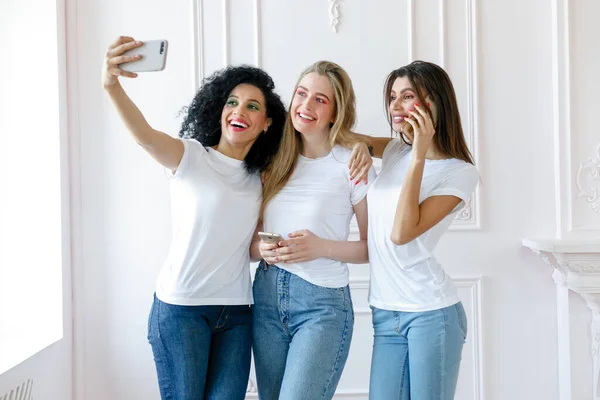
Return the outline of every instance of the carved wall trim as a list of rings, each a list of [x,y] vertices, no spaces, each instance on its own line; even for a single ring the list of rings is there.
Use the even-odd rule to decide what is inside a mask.
[[[594,212],[600,214],[600,142],[596,148],[596,157],[589,157],[585,163],[580,163],[576,178],[576,185],[578,192],[577,197],[584,197],[591,207]],[[586,175],[589,179],[585,179]]]

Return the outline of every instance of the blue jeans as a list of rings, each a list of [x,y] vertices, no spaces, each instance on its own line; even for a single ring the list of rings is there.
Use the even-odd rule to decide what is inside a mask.
[[[383,310],[373,307],[374,344],[371,369],[369,398],[373,400],[422,400],[445,400],[454,398],[458,377],[462,348],[466,338],[467,330],[466,314],[461,302],[439,310],[423,312],[403,312]]]
[[[259,397],[262,400],[303,400],[332,399],[347,359],[353,330],[354,317],[349,287],[329,288],[314,285],[297,276],[275,266],[266,266],[263,260],[257,269],[253,289],[255,303],[253,307],[254,321],[254,338],[253,345]]]
[[[252,335],[252,311],[248,305],[225,306],[183,306],[164,303],[155,297],[148,323],[148,338],[153,351],[161,397],[164,400],[223,400],[244,399],[248,383],[250,367]]]

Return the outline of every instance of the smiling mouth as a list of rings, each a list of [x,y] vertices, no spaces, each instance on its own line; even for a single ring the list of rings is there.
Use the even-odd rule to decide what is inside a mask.
[[[230,125],[234,127],[239,128],[245,129],[248,128],[248,125],[244,123],[237,121],[232,121],[231,120]]]
[[[299,113],[297,114],[302,120],[311,121],[315,121],[315,118],[309,116],[303,113]]]

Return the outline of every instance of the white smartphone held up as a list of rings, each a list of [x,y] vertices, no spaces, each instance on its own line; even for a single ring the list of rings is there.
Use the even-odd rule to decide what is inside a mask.
[[[269,243],[276,244],[283,240],[283,237],[279,234],[275,233],[263,232],[258,232],[259,237],[265,242]]]
[[[150,40],[143,42],[142,46],[129,50],[122,55],[127,56],[142,55],[141,59],[131,62],[123,63],[118,66],[124,71],[133,72],[143,72],[162,71],[165,67],[168,48],[168,40]]]

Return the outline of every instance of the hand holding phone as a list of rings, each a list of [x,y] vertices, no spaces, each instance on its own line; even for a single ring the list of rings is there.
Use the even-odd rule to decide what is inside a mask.
[[[262,257],[269,265],[277,264],[278,260],[276,250],[279,246],[278,243],[284,239],[280,234],[275,233],[263,232],[258,232],[258,234],[261,239],[261,243],[259,243],[259,250]]]
[[[263,232],[258,232],[258,234],[262,241],[273,244],[277,244],[284,239],[283,238],[280,234],[275,233]]]
[[[138,41],[131,37],[121,36],[110,45],[105,55],[102,74],[102,82],[105,89],[111,87],[117,83],[119,77],[134,78],[138,76],[136,72],[149,71],[156,71],[164,69],[166,62],[166,56],[169,43],[165,40],[156,40],[145,43]]]
[[[150,40],[144,42],[138,47],[133,48],[125,52],[123,55],[127,57],[136,57],[135,60],[126,62],[119,65],[119,68],[124,71],[131,72],[145,72],[160,71],[164,69],[166,65],[166,60],[168,48],[168,40]]]

